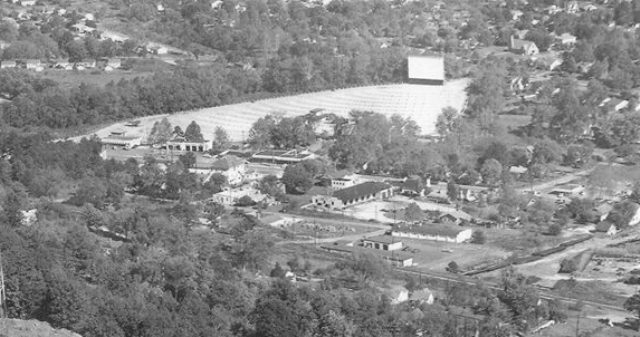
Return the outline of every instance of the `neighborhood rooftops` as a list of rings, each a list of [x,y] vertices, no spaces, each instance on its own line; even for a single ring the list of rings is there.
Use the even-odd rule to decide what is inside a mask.
[[[391,185],[385,183],[375,182],[367,182],[360,184],[336,191],[332,195],[346,203],[347,201],[359,199],[359,198],[371,195],[374,195],[382,191],[390,189]]]

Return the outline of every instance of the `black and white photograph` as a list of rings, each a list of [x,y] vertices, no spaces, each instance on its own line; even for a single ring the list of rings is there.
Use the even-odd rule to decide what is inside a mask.
[[[640,337],[640,0],[0,0],[0,337]]]

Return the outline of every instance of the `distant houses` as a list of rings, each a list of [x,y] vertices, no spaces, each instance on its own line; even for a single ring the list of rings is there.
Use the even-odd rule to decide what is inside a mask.
[[[122,67],[122,60],[119,58],[103,58],[98,60],[92,59],[88,59],[72,62],[66,59],[52,59],[45,61],[38,59],[27,59],[5,60],[0,61],[0,69],[19,68],[35,71],[42,71],[47,68],[62,70],[82,70],[99,68],[108,71],[112,71]]]

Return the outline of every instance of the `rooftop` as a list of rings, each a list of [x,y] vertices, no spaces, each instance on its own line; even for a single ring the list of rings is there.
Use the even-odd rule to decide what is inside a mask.
[[[613,227],[614,225],[614,224],[608,221],[602,221],[595,226],[595,231],[598,232],[608,232],[612,225]]]
[[[299,152],[299,151],[294,150],[269,150],[267,151],[263,151],[255,154],[254,156],[259,157],[274,157],[293,158],[300,159],[305,158],[311,155],[312,154],[304,151]]]
[[[424,224],[420,223],[415,225],[409,224],[398,224],[393,227],[393,231],[398,232],[404,232],[420,234],[429,235],[438,235],[442,236],[453,237],[457,236],[461,232],[469,229],[455,225],[434,224],[432,223]]]
[[[394,251],[376,250],[359,247],[354,247],[343,245],[336,245],[327,244],[320,247],[324,249],[330,251],[346,253],[352,253],[356,254],[361,253],[366,254],[370,254],[382,256],[386,259],[393,261],[404,261],[410,259],[412,259],[412,255],[401,251]]]
[[[420,179],[418,178],[411,178],[413,179],[408,179],[404,182],[402,184],[402,188],[406,190],[410,190],[415,192],[419,192],[423,189],[423,185]]]
[[[362,239],[364,240],[362,241],[376,242],[378,243],[389,244],[401,242],[400,240],[390,235],[380,235],[378,236],[374,236]]]
[[[356,185],[340,190],[334,192],[333,196],[345,202],[351,200],[361,197],[375,194],[388,189],[392,187],[389,184],[377,182],[366,182],[361,184]]]

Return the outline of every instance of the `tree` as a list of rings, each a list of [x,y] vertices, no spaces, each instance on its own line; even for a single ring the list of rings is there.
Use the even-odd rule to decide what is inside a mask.
[[[85,59],[88,55],[85,45],[78,41],[72,39],[65,47],[66,51],[69,56],[69,62],[79,62]]]
[[[626,299],[623,305],[624,309],[633,312],[639,317],[640,317],[640,291],[632,296]],[[637,325],[637,330],[640,331],[640,324]]]
[[[179,156],[179,161],[183,164],[185,169],[188,169],[193,167],[196,163],[196,157],[194,153],[192,152],[188,152],[184,154]]]
[[[565,165],[569,165],[578,168],[583,166],[588,163],[595,147],[590,142],[584,145],[571,145],[567,148],[567,152],[564,157],[564,161]]]
[[[228,147],[230,143],[230,139],[228,134],[224,128],[217,126],[214,132],[213,149],[216,152],[220,152],[228,148]]]
[[[486,236],[484,232],[480,230],[477,230],[472,233],[471,242],[477,244],[484,244],[486,241]]]
[[[491,185],[496,185],[500,180],[502,173],[502,165],[495,159],[492,158],[485,161],[482,165],[481,169],[481,173],[486,184]]]
[[[424,215],[424,213],[417,203],[413,203],[409,204],[404,210],[404,217],[406,221],[418,221],[423,219]]]
[[[630,195],[628,199],[633,202],[638,203],[640,203],[640,182],[635,182],[633,185],[631,194]]]
[[[575,262],[573,259],[566,258],[561,261],[559,272],[560,273],[572,273],[578,270]]]
[[[449,181],[447,184],[447,194],[448,198],[452,201],[456,201],[458,200],[459,192],[459,188],[453,181]]]
[[[562,232],[562,226],[561,226],[558,224],[551,224],[548,228],[548,232],[550,235],[557,236]]]
[[[447,266],[446,270],[452,273],[458,273],[460,272],[460,268],[456,262],[455,261],[451,261]]]
[[[218,203],[212,203],[207,206],[207,208],[205,211],[207,218],[210,222],[212,226],[217,226],[219,221],[222,214],[224,214],[225,209],[224,206]]]
[[[436,129],[441,136],[446,136],[453,131],[456,126],[456,122],[458,117],[458,113],[457,110],[451,107],[446,107],[442,109],[442,113],[438,116],[436,124]]]
[[[268,115],[264,117],[257,120],[252,126],[249,132],[249,142],[254,148],[261,149],[266,147],[271,144],[271,135],[272,131],[276,126],[276,120],[272,115]]]
[[[307,192],[313,185],[313,180],[314,178],[310,172],[309,173],[303,164],[299,163],[298,164],[288,165],[285,169],[281,180],[285,186],[287,193],[303,194]]]
[[[606,219],[612,222],[619,229],[624,229],[629,226],[631,221],[636,213],[638,208],[637,204],[634,203],[627,200],[627,201],[620,202],[616,203]]]
[[[172,131],[171,124],[165,116],[162,120],[155,122],[150,133],[149,137],[149,141],[153,144],[163,144],[170,140],[172,135]]]
[[[595,222],[597,219],[597,215],[594,211],[595,204],[593,200],[588,198],[572,198],[569,203],[566,207],[567,211],[579,222],[584,223]]]
[[[285,276],[285,272],[282,268],[280,264],[277,261],[275,264],[275,267],[271,270],[270,275],[270,277],[277,278],[282,278]]]
[[[79,206],[83,205],[87,203],[93,204],[96,208],[100,209],[104,208],[105,203],[107,199],[107,187],[101,179],[96,177],[87,177],[80,182],[74,196],[71,198],[71,202]]]
[[[562,159],[562,149],[559,144],[549,139],[545,139],[538,142],[534,145],[534,149],[532,159],[533,163],[541,164],[545,164],[557,162]]]
[[[200,142],[204,141],[204,139],[199,125],[194,121],[192,121],[188,126],[185,131],[184,134],[185,139],[190,142]]]
[[[238,200],[235,205],[241,207],[252,206],[256,205],[256,202],[250,197],[246,195],[238,199]]]
[[[27,199],[27,196],[23,189],[18,186],[13,187],[15,188],[8,189],[6,197],[2,206],[2,210],[4,214],[4,218],[7,224],[11,226],[20,226],[22,219],[22,215],[21,211],[26,203]]]
[[[262,193],[271,196],[277,200],[281,200],[284,198],[284,194],[280,186],[281,186],[278,178],[274,175],[267,175],[260,180],[258,184],[258,190]]]
[[[531,30],[526,34],[525,39],[534,42],[540,51],[547,51],[552,44],[554,39],[551,35],[542,29],[538,29],[536,30]]]

